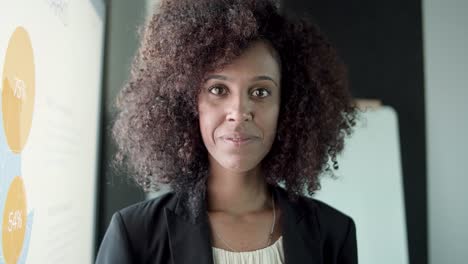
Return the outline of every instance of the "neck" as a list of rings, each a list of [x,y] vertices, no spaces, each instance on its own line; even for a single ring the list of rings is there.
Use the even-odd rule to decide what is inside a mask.
[[[207,195],[208,211],[215,212],[220,212],[227,213],[231,215],[244,215],[272,208],[271,200],[271,196],[266,182],[259,166],[249,171],[241,172],[236,172],[224,169],[220,166],[210,166],[210,171],[207,183]]]

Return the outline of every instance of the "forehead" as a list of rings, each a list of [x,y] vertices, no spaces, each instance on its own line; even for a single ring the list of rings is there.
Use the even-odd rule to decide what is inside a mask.
[[[235,59],[229,64],[218,70],[209,74],[218,74],[230,76],[247,77],[252,77],[262,75],[270,76],[272,78],[279,80],[280,76],[280,66],[278,61],[275,57],[274,52],[270,46],[265,41],[255,41],[250,44],[246,50],[239,57]]]

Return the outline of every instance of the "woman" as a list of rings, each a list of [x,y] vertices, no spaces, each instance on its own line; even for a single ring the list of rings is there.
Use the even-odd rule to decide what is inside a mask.
[[[152,200],[133,205],[114,214],[98,253],[97,263],[171,263],[175,264],[198,263],[357,263],[357,252],[355,226],[352,218],[325,204],[302,194],[313,194],[320,186],[318,175],[334,173],[327,161],[333,161],[333,169],[337,169],[336,157],[343,149],[344,137],[352,132],[357,112],[348,90],[345,68],[329,43],[314,25],[302,20],[294,21],[280,15],[276,4],[267,0],[163,0],[145,28],[140,49],[133,65],[131,78],[119,95],[118,104],[120,111],[112,130],[118,147],[117,163],[128,164],[135,172],[135,180],[146,190],[158,189],[162,184],[171,187],[171,192]]]

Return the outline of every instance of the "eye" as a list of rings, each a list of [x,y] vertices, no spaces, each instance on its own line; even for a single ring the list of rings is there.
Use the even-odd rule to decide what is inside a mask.
[[[224,91],[225,91],[225,87],[224,87],[217,85],[215,86],[213,86],[209,88],[210,93],[217,95],[220,95],[225,94],[221,92]],[[213,91],[215,92],[212,92]]]
[[[269,90],[268,90],[264,88],[259,88],[259,89],[254,90],[252,94],[257,97],[265,97],[269,95],[270,95],[270,94]]]

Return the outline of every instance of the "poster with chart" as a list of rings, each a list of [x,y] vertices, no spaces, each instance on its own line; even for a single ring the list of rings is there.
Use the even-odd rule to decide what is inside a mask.
[[[69,0],[7,1],[0,1],[0,189],[0,263],[91,263],[93,258],[98,144],[104,28],[104,2],[99,0],[73,1]]]

